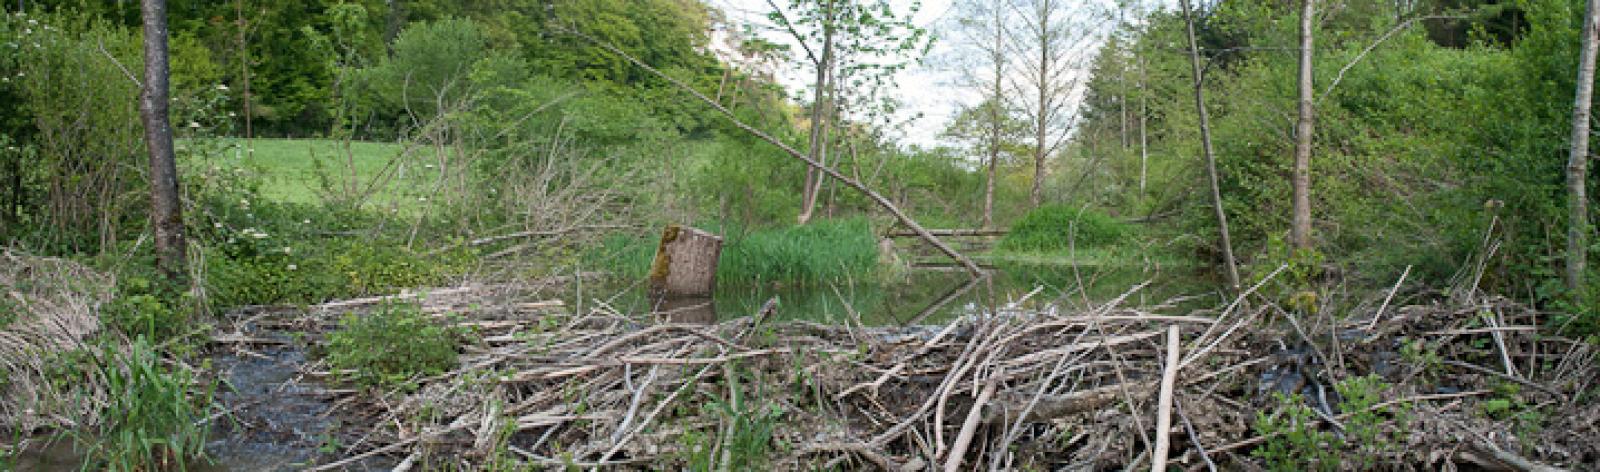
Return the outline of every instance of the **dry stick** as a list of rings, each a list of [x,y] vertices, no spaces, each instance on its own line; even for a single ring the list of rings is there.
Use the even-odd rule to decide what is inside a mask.
[[[1173,402],[1173,393],[1176,376],[1178,370],[1180,337],[1178,325],[1170,325],[1167,334],[1166,368],[1164,370],[1158,404],[1158,415],[1156,429],[1156,444],[1152,460],[1152,472],[1162,472],[1166,470],[1166,464],[1170,446],[1171,411]]]
[[[1183,423],[1190,442],[1195,448],[1207,466],[1209,471],[1214,472],[1217,470],[1216,465],[1210,457],[1207,451],[1200,442],[1197,432],[1189,418],[1185,413],[1181,402],[1175,399],[1174,406],[1180,418]]]
[[[1179,365],[1180,369],[1185,368],[1208,353],[1231,335],[1236,330],[1254,317],[1252,316],[1235,324],[1222,333],[1218,338],[1204,348],[1191,354]],[[1246,291],[1240,294],[1218,319],[1224,318],[1244,299],[1252,294],[1286,268],[1288,264],[1284,264]],[[1221,324],[1215,324],[1193,342],[1197,343],[1210,334],[1211,329],[1214,329]]]
[[[1389,304],[1399,288],[1404,282],[1412,268],[1409,264],[1405,269],[1384,300],[1366,329],[1369,331],[1375,329],[1376,325],[1380,320],[1386,308]]]
[[[772,145],[794,158],[838,181],[862,193],[894,216],[900,224],[905,225],[940,252],[960,263],[975,279],[984,273],[977,264],[947,245],[902,211],[892,202],[860,182],[814,160],[777,139],[745,123],[725,107],[679,80],[665,74],[609,43],[592,37],[575,29],[558,26],[558,28],[620,56],[631,63],[690,94],[723,115],[735,126]]]
[[[954,472],[959,470],[967,449],[971,442],[982,417],[982,411],[994,394],[998,381],[996,377],[1004,376],[1002,371],[988,381],[969,412],[946,460],[944,472]]]

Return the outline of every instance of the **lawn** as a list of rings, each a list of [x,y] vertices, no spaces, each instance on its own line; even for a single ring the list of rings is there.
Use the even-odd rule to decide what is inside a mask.
[[[325,166],[324,170],[335,185],[352,176],[364,186],[404,149],[400,144],[355,141],[347,143],[335,140],[315,139],[255,139],[252,144],[254,162],[264,170],[267,176],[262,192],[264,197],[284,202],[315,203],[320,201],[315,160],[321,159]],[[396,190],[398,185],[390,185],[387,190]]]

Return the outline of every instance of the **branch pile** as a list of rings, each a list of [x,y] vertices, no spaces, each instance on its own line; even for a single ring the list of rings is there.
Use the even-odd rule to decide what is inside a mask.
[[[1502,299],[1486,298],[1465,303],[1405,306],[1380,317],[1298,316],[1265,299],[1177,317],[1172,306],[1122,307],[1121,300],[1077,313],[1013,304],[992,313],[928,327],[881,328],[801,322],[763,323],[764,312],[714,325],[667,324],[624,315],[601,303],[581,314],[534,314],[527,303],[480,308],[460,322],[478,328],[481,338],[453,373],[422,380],[414,392],[363,393],[339,409],[347,424],[368,425],[344,432],[347,456],[320,466],[325,470],[385,455],[407,468],[449,462],[474,469],[509,460],[538,465],[651,469],[705,466],[718,468],[956,470],[1011,468],[1090,469],[1166,462],[1170,467],[1231,469],[1263,465],[1262,450],[1286,432],[1261,430],[1260,417],[1279,417],[1284,404],[1298,403],[1316,414],[1299,425],[1341,440],[1334,447],[1345,469],[1373,463],[1435,468],[1470,463],[1489,468],[1588,467],[1600,461],[1594,345],[1534,331],[1536,313]],[[1376,402],[1346,411],[1343,384],[1371,374],[1381,380]],[[1167,365],[1169,328],[1180,333],[1176,365]],[[1173,404],[1169,430],[1156,429],[1162,404]],[[1372,431],[1358,429],[1363,417],[1380,419]],[[1169,390],[1160,387],[1168,368],[1175,374]]]

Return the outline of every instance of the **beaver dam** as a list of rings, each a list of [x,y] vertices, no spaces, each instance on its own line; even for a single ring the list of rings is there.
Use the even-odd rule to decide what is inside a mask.
[[[1596,408],[1596,346],[1532,328],[1543,315],[1497,297],[1462,293],[1411,296],[1403,305],[1387,293],[1353,304],[1345,320],[1317,314],[1334,310],[1291,310],[1250,292],[1211,309],[1193,309],[1183,300],[1136,305],[1142,284],[1105,303],[1070,311],[1040,291],[936,325],[867,327],[856,317],[836,325],[770,319],[776,300],[745,316],[710,324],[668,323],[648,313],[622,313],[598,298],[580,305],[532,298],[509,286],[473,285],[298,308],[254,308],[229,314],[211,336],[209,367],[197,367],[196,389],[217,385],[207,452],[215,468],[238,470],[468,470],[570,467],[618,469],[1087,470],[1134,468],[1229,470],[1276,468],[1533,470],[1590,469],[1600,462],[1600,408]],[[403,303],[435,324],[458,327],[464,346],[446,369],[378,384],[357,383],[360,372],[338,370],[322,358],[340,321],[368,316]],[[47,456],[72,440],[38,437],[24,441],[21,469],[52,469]],[[47,418],[33,422],[43,433],[65,426]],[[8,400],[8,417],[21,418],[31,412]]]

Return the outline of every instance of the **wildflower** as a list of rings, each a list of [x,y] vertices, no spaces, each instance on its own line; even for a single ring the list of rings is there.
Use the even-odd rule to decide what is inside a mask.
[[[286,254],[292,254],[292,247],[286,246],[282,248],[283,253]]]
[[[426,169],[433,169],[435,166],[432,164],[425,164],[424,167]]]
[[[231,118],[236,116],[234,112],[229,112],[228,111],[227,116]]]
[[[305,224],[310,224],[311,222],[312,221],[308,219],[304,219],[302,223]]]
[[[246,199],[241,199],[240,201],[240,205],[248,207],[251,203]]]
[[[287,269],[291,271],[297,270],[297,265],[292,263],[287,265]]]
[[[37,20],[33,19],[30,19],[26,22],[30,25],[36,25],[38,24]]]
[[[220,84],[217,86],[217,90],[222,91],[227,91],[230,89],[224,84]]]
[[[219,229],[223,227],[222,223],[218,222],[215,222],[213,225],[214,227]]]
[[[24,35],[32,34],[31,33],[31,28],[25,28],[22,33]]]
[[[426,202],[428,198],[424,197],[419,197],[416,199],[420,202]]]
[[[252,235],[256,240],[257,239],[264,239],[270,236],[267,233],[263,232],[258,232]]]
[[[198,122],[192,121],[188,123],[188,127],[192,129],[197,129],[201,127],[201,126]]]

